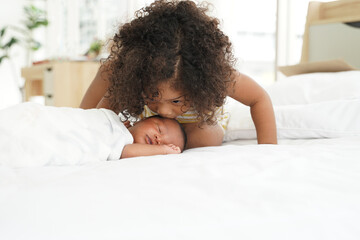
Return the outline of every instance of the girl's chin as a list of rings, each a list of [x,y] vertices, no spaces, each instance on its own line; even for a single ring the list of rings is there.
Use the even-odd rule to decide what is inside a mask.
[[[173,119],[177,116],[170,116],[160,115],[161,117],[171,119]]]

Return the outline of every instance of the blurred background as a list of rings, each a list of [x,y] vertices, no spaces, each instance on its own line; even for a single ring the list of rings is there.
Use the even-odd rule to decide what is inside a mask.
[[[97,68],[99,59],[108,55],[106,48],[102,46],[114,33],[120,24],[133,19],[135,11],[151,3],[151,0],[11,0],[2,5],[0,12],[0,109],[24,101],[36,101],[50,105],[75,106],[81,99]],[[277,66],[289,65],[299,63],[301,54],[302,40],[307,12],[308,0],[207,0],[211,5],[209,14],[220,19],[222,29],[231,39],[237,61],[238,70],[252,77],[264,87],[283,77],[277,70]],[[77,92],[71,93],[65,88],[66,83],[77,87]],[[80,76],[68,83],[61,79],[75,75]],[[72,94],[80,95],[71,103],[61,99],[70,99]],[[77,71],[80,75],[74,74],[70,71]],[[87,63],[97,63],[90,65],[83,65]],[[72,83],[79,81],[78,86]]]

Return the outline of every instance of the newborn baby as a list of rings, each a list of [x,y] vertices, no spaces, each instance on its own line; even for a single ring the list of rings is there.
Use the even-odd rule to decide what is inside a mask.
[[[93,109],[85,110],[76,108],[54,107],[44,106],[32,103],[23,103],[0,111],[0,165],[17,166],[36,166],[81,164],[89,162],[100,161],[139,156],[180,153],[184,149],[186,142],[185,132],[176,120],[154,117],[144,119],[128,129],[124,125],[120,120],[119,116],[107,109]]]
[[[133,126],[128,128],[134,140],[134,144],[129,144],[125,146],[122,152],[121,158],[140,156],[163,154],[167,154],[180,153],[184,150],[186,142],[186,135],[180,123],[173,119],[163,118],[159,116],[155,116],[148,118],[146,118],[138,122]]]

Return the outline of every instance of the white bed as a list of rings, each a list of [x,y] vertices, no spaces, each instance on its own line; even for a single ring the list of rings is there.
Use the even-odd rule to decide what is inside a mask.
[[[254,128],[245,106],[231,102],[226,106],[231,116],[224,146],[193,149],[177,155],[142,157],[116,161],[81,162],[69,161],[62,166],[18,167],[0,166],[0,239],[12,240],[85,239],[240,239],[360,239],[360,70],[336,73],[318,73],[293,76],[277,83],[268,89],[274,100],[279,138],[279,145],[257,145],[254,136]]]
[[[78,163],[75,158],[70,164],[29,167],[12,167],[0,164],[0,240],[63,240],[174,239],[233,239],[320,240],[360,240],[360,70],[334,73],[315,73],[292,76],[276,83],[267,89],[272,98],[275,108],[279,141],[279,145],[256,145],[255,131],[247,108],[230,100],[226,108],[231,117],[223,146],[192,149],[178,155],[168,155],[134,158],[116,161],[96,161]]]
[[[360,137],[348,137],[346,138],[306,140],[280,140],[280,145],[255,145],[253,140],[245,143],[238,141],[227,143],[220,147],[212,147],[189,150],[180,155],[145,157],[115,161],[92,163],[76,166],[20,168],[19,169],[0,167],[0,239],[12,240],[31,239],[41,240],[56,239],[188,239],[345,239],[360,239]]]

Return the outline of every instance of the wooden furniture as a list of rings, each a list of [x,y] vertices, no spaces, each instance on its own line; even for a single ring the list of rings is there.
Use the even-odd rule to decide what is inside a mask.
[[[309,4],[305,30],[304,34],[301,63],[330,60],[335,59],[341,59],[355,67],[360,68],[360,59],[359,55],[360,51],[360,24],[360,0],[337,0],[339,1],[325,2],[310,2]]]
[[[56,61],[52,62],[44,63],[23,68],[21,74],[25,79],[25,100],[28,101],[30,97],[39,95],[45,97],[45,105],[64,107],[79,107],[81,100],[90,84],[94,78],[100,65],[100,62],[78,61]]]
[[[300,74],[319,72],[334,72],[354,70],[360,70],[360,0],[340,0],[329,2],[309,2],[308,11],[303,39],[302,54],[301,59],[299,64],[287,66],[280,66],[278,69],[286,76],[290,76]]]

